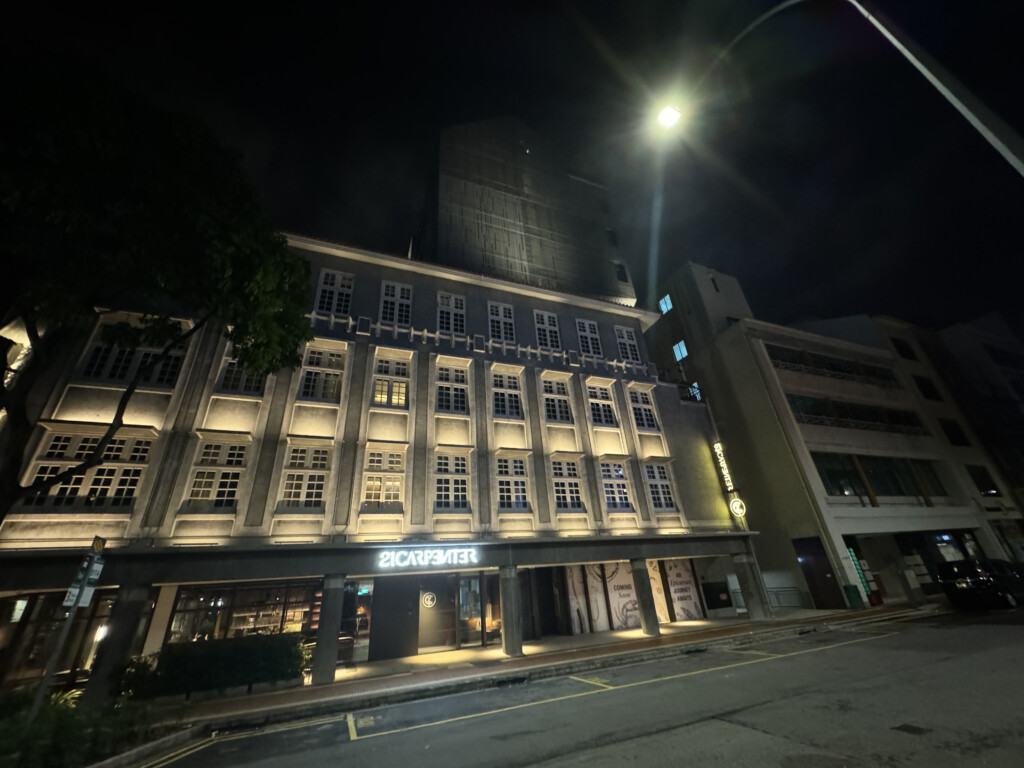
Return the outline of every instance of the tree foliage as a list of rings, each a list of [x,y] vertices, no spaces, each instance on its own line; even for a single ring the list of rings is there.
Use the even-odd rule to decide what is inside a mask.
[[[24,489],[17,487],[17,471],[32,427],[25,400],[62,344],[91,330],[102,312],[118,310],[142,313],[140,322],[105,325],[107,340],[125,348],[144,346],[163,350],[128,383],[113,423],[100,444],[105,445],[115,435],[135,386],[162,360],[205,324],[226,327],[236,357],[247,369],[260,374],[297,365],[301,343],[311,336],[306,312],[309,287],[308,264],[289,250],[283,237],[276,232],[234,153],[222,147],[207,128],[187,117],[162,111],[98,78],[61,78],[40,76],[7,83],[6,115],[0,141],[0,258],[10,269],[0,291],[0,310],[25,329],[32,355],[16,376],[8,369],[0,397],[7,421],[0,436],[0,515]],[[101,462],[99,446],[91,458],[69,472],[78,474]],[[6,339],[0,353],[9,360],[13,341]]]

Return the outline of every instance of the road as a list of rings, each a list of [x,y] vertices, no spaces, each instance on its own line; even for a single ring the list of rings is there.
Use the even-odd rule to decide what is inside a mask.
[[[1016,768],[1024,764],[1024,609],[1007,612],[945,615],[836,631],[816,632],[734,649],[717,647],[673,659],[614,668],[576,677],[567,677],[356,712],[247,733],[222,734],[149,764],[149,768],[367,766],[424,768],[542,766],[546,768],[624,766],[778,766],[782,768],[821,768],[982,766]]]

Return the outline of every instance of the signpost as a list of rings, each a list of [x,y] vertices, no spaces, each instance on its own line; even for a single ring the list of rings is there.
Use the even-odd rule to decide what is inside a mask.
[[[28,723],[32,722],[38,714],[44,698],[49,690],[52,678],[55,672],[79,607],[84,607],[89,605],[104,564],[101,554],[107,541],[100,537],[94,537],[89,553],[85,557],[63,601],[63,607],[69,608],[63,627],[49,658],[43,677],[38,686],[28,717]]]

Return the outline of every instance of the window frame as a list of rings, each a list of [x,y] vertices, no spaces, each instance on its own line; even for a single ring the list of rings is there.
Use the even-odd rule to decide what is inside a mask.
[[[405,284],[386,280],[382,282],[378,317],[381,325],[392,326],[400,328],[411,328],[413,293],[413,288],[412,284]],[[393,288],[393,295],[388,294]]]
[[[561,351],[561,337],[557,314],[535,309],[534,313],[535,329],[538,348],[554,351]]]
[[[576,318],[575,323],[577,332],[580,354],[596,357],[601,357],[603,356],[599,324],[595,321],[580,318]]]

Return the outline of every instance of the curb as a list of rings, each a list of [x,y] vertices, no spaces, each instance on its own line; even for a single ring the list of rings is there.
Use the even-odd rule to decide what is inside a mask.
[[[130,768],[149,758],[157,757],[202,737],[202,727],[190,725],[180,730],[99,762],[91,764],[88,768]]]

